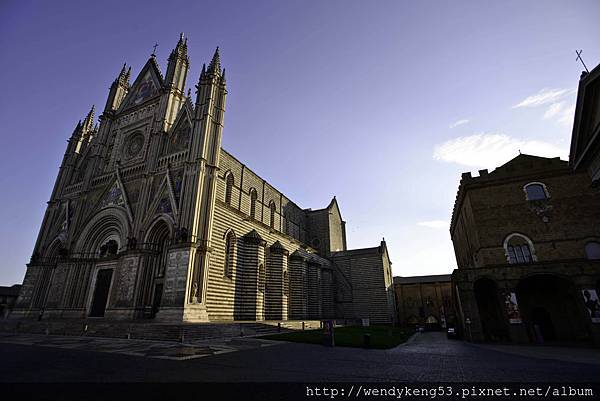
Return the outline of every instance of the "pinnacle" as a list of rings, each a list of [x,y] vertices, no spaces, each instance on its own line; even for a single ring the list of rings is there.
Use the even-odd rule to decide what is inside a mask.
[[[179,39],[175,48],[171,53],[171,57],[174,57],[176,54],[180,57],[186,57],[187,55],[187,38],[184,37],[184,33],[182,32],[181,31]]]
[[[83,125],[84,130],[89,131],[93,127],[95,108],[95,104],[94,106],[93,104],[91,109],[87,115],[84,120]]]
[[[219,47],[217,45],[217,47],[208,68],[208,71],[214,73],[221,73],[221,68],[219,51]]]

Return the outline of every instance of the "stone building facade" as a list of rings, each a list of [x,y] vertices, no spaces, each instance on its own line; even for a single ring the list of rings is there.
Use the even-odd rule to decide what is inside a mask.
[[[458,266],[452,275],[453,289],[458,311],[460,327],[466,340],[478,341],[546,342],[551,341],[600,343],[600,247],[600,210],[597,206],[600,198],[600,193],[591,186],[591,179],[586,171],[573,171],[568,162],[555,158],[545,158],[522,154],[491,172],[480,170],[478,178],[464,172],[460,182],[450,228]]]
[[[399,324],[406,327],[412,327],[421,326],[428,330],[438,330],[454,326],[456,318],[452,298],[451,274],[443,275],[414,276],[410,277],[394,277],[394,283]]]
[[[391,267],[385,243],[374,249],[347,251],[345,225],[335,196],[327,207],[319,210],[303,209],[221,147],[227,88],[218,48],[208,66],[202,68],[194,101],[186,86],[188,68],[187,41],[182,35],[170,56],[164,78],[153,54],[132,84],[128,83],[132,72],[124,67],[113,83],[98,126],[94,124],[94,109],[75,127],[64,156],[13,316],[18,317],[37,317],[42,310],[45,318],[84,318],[131,319],[152,318],[158,321],[185,322],[343,318],[369,318],[376,323],[392,323],[395,315]]]

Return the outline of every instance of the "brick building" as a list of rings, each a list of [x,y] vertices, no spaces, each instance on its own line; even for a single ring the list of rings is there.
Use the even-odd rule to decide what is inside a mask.
[[[429,330],[437,330],[454,326],[456,317],[452,300],[452,294],[451,275],[447,274],[445,275],[437,275],[402,277],[394,277],[394,283],[399,324],[408,327],[422,326]]]
[[[478,177],[472,177],[470,173],[463,174],[455,203],[450,230],[458,266],[452,275],[454,296],[459,314],[460,327],[466,338],[475,341],[508,340],[518,342],[541,342],[556,341],[600,344],[600,216],[598,183],[600,176],[600,65],[593,70],[582,73],[579,84],[569,162],[526,155],[520,155],[492,172],[481,170]]]
[[[472,177],[470,173],[464,173],[461,179],[450,228],[458,266],[451,276],[464,337],[476,341],[544,342],[551,341],[600,343],[600,307],[597,303],[597,290],[600,285],[600,210],[597,206],[600,199],[600,193],[592,187],[590,178],[586,171],[573,171],[568,162],[553,158],[520,155],[492,171],[480,170],[478,177]],[[592,315],[586,306],[592,307]]]
[[[227,88],[218,50],[200,75],[195,102],[185,85],[188,70],[187,41],[182,35],[170,56],[164,78],[153,54],[131,86],[130,73],[125,67],[113,83],[99,125],[94,125],[94,108],[74,130],[66,149],[13,316],[20,317],[43,317],[62,318],[152,319],[170,322],[187,322],[344,318],[369,319],[377,323],[392,323],[395,317],[391,266],[385,242],[375,248],[347,251],[345,225],[335,196],[327,207],[317,210],[303,209],[221,147]]]

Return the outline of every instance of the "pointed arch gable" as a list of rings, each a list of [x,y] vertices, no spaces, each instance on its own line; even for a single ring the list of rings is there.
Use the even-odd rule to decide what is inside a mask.
[[[160,96],[160,90],[163,85],[163,80],[162,75],[155,60],[151,57],[146,63],[140,72],[121,104],[117,112],[119,113],[128,109],[145,103]]]
[[[112,180],[109,185],[106,186],[100,197],[96,205],[94,205],[94,213],[111,206],[117,206],[121,207],[125,210],[128,219],[130,223],[133,222],[133,214],[130,207],[126,188],[122,181],[119,169],[117,169],[114,174]]]
[[[188,101],[186,101],[181,108],[175,120],[168,131],[166,137],[166,143],[162,149],[162,153],[165,155],[181,152],[188,150],[191,143],[192,133],[192,127],[193,111]]]
[[[161,205],[166,200],[168,200],[168,206],[170,206],[172,215],[177,217],[178,213],[178,206],[173,187],[169,168],[162,178],[153,198],[147,210],[147,216],[143,224],[146,226],[154,219],[157,214],[170,215],[169,211],[164,209]]]

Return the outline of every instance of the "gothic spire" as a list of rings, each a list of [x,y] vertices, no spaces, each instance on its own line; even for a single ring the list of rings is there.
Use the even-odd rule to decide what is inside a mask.
[[[172,51],[169,58],[169,61],[175,60],[177,57],[182,58],[184,58],[189,62],[187,54],[187,38],[184,38],[184,33],[182,32],[181,31],[179,39],[176,46]]]
[[[124,63],[122,68],[115,82],[115,83],[120,84],[127,86],[129,85],[129,80],[131,72],[131,67],[128,67],[130,68],[126,70],[126,63]]]
[[[221,72],[221,68],[219,51],[219,47],[217,45],[217,47],[208,68],[208,72],[211,73],[216,73],[220,74]]]
[[[91,109],[85,118],[83,122],[83,128],[86,133],[92,130],[94,122],[95,104],[94,106],[93,104]]]

